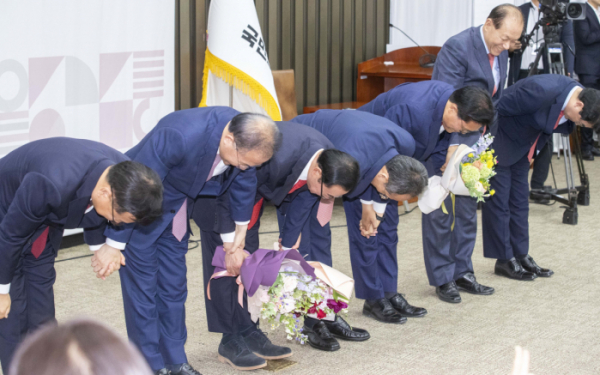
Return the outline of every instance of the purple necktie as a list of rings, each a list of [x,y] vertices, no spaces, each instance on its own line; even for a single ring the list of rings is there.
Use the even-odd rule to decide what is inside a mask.
[[[181,242],[187,231],[187,197],[186,197],[181,207],[174,217],[172,227],[172,232],[176,239]]]
[[[220,162],[222,160],[219,154],[217,154],[212,166],[212,167],[209,173],[206,181],[210,180],[213,176],[214,171],[217,166]]]

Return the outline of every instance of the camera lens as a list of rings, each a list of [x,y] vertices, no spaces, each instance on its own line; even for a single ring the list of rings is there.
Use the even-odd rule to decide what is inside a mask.
[[[583,12],[583,8],[581,4],[571,3],[567,5],[567,13],[568,17],[572,19],[581,17]]]

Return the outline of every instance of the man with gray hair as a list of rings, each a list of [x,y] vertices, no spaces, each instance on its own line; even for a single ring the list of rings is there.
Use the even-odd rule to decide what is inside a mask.
[[[365,300],[363,314],[385,323],[403,323],[407,320],[392,305],[388,297],[397,294],[398,274],[396,249],[398,241],[397,231],[398,221],[398,202],[410,199],[421,193],[428,183],[428,175],[424,165],[411,157],[415,150],[415,141],[408,132],[385,118],[361,111],[332,110],[320,110],[313,114],[301,115],[292,120],[312,127],[323,133],[338,149],[351,155],[359,162],[361,178],[356,188],[343,197],[348,226],[349,242],[356,296]],[[330,242],[316,241],[315,238],[330,238],[329,226],[320,226],[314,218],[306,230],[311,237],[310,249],[303,252],[310,254],[325,251],[317,247],[330,246]],[[305,320],[305,328],[311,342],[318,339],[325,340],[328,331],[334,333],[337,322],[327,323],[320,321],[311,328]],[[368,223],[367,218],[374,211],[380,223],[377,229]]]
[[[260,114],[242,113],[227,107],[209,107],[177,111],[166,116],[133,148],[126,154],[132,159],[154,169],[162,179],[164,187],[163,216],[150,225],[130,227],[120,231],[109,230],[107,244],[96,253],[94,265],[99,277],[105,277],[112,272],[102,273],[106,265],[119,261],[122,249],[127,264],[120,272],[128,336],[139,348],[156,374],[195,375],[200,374],[189,365],[184,348],[187,337],[185,321],[185,303],[187,295],[186,266],[185,258],[188,248],[189,222],[194,200],[200,196],[219,196],[228,191],[231,201],[231,215],[236,224],[236,232],[223,235],[227,267],[230,272],[237,273],[245,257],[243,250],[247,226],[251,217],[256,189],[256,176],[254,168],[268,161],[281,143],[281,135],[273,120]]]

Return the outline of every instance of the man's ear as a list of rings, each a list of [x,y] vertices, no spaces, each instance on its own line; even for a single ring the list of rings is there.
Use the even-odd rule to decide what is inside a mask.
[[[581,100],[577,99],[575,103],[575,108],[577,112],[578,113],[579,113],[583,110],[584,106],[584,104]]]
[[[111,200],[112,198],[112,192],[110,187],[108,186],[103,186],[98,189],[98,197],[103,198],[101,199]]]
[[[228,132],[224,137],[223,140],[226,146],[234,147],[235,141],[234,137],[232,133]]]

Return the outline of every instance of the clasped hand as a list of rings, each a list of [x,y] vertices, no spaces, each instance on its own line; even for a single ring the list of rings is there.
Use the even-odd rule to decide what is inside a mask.
[[[8,315],[10,311],[11,305],[11,299],[9,294],[0,294],[0,319],[8,318]]]
[[[362,204],[362,217],[359,226],[360,231],[362,236],[369,238],[377,234],[377,229],[380,223],[376,216],[376,213],[372,205],[368,205]]]
[[[92,257],[91,265],[97,277],[104,280],[114,272],[119,270],[121,266],[126,266],[125,258],[120,250],[106,244],[96,251]]]

